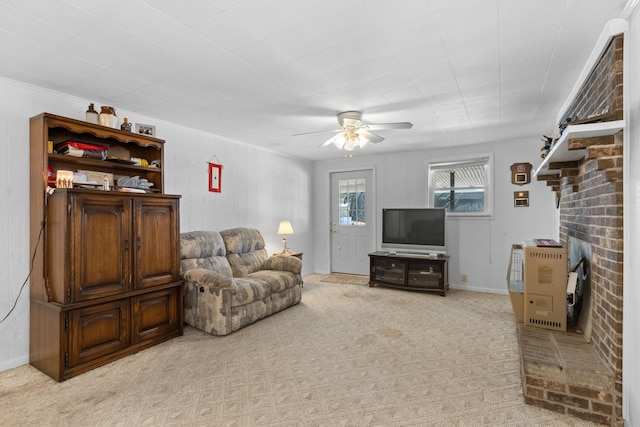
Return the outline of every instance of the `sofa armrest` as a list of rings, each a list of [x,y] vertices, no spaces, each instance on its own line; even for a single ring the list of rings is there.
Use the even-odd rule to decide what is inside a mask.
[[[183,278],[185,281],[193,283],[199,287],[203,286],[212,287],[219,289],[234,289],[232,278],[210,270],[197,268],[188,271],[183,274]]]
[[[266,270],[287,271],[296,274],[301,274],[302,263],[301,259],[291,256],[275,256],[270,256],[264,263],[262,268]]]

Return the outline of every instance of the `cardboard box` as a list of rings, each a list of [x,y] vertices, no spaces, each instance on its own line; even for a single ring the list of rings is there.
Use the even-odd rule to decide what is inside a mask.
[[[567,297],[567,286],[568,268],[567,249],[563,247],[538,247],[532,242],[524,242],[524,321],[525,325],[560,331],[566,331],[567,325],[567,309],[566,305]]]

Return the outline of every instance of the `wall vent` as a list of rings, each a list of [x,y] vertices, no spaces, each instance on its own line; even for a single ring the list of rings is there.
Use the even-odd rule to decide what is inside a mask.
[[[535,325],[544,326],[548,328],[552,328],[560,330],[566,330],[561,322],[557,322],[540,319],[533,318],[529,318],[529,320],[528,324],[533,325]]]

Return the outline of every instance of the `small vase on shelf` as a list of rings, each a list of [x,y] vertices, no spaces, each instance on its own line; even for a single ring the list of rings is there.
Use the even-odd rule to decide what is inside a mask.
[[[114,107],[106,106],[102,106],[101,111],[99,115],[99,125],[105,126],[113,128],[117,128],[117,118],[116,113]]]
[[[123,120],[123,122],[121,125],[121,130],[131,132],[132,130],[132,123],[129,122],[127,117],[126,116]]]
[[[97,124],[98,124],[98,117],[99,117],[98,113],[95,109],[93,103],[90,103],[85,115],[86,115],[86,121],[90,123]]]

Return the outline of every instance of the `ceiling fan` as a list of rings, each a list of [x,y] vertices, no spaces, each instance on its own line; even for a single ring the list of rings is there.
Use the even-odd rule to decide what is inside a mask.
[[[383,123],[376,124],[372,123],[367,124],[361,122],[362,113],[358,111],[348,111],[337,114],[337,118],[341,129],[317,131],[311,132],[293,134],[292,136],[331,132],[338,132],[338,134],[324,142],[321,146],[327,146],[333,143],[339,150],[352,151],[357,147],[363,148],[368,142],[377,143],[382,142],[384,138],[369,131],[372,130],[405,129],[411,128],[413,124],[409,122]]]

